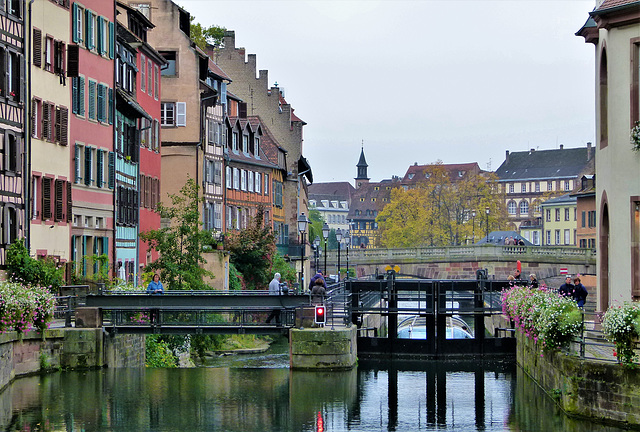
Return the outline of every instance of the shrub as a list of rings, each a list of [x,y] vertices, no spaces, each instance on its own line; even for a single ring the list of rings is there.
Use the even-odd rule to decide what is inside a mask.
[[[167,341],[162,340],[160,335],[147,335],[145,343],[146,353],[146,366],[156,368],[162,367],[169,368],[177,368],[177,361]]]
[[[517,286],[502,292],[503,313],[511,318],[519,329],[527,336],[542,343],[545,349],[556,349],[567,345],[580,331],[582,327],[582,313],[573,299],[559,295],[543,286],[539,289],[533,289]]]
[[[55,298],[46,288],[38,287],[26,287],[17,283],[11,282],[0,282],[0,332],[10,331],[14,330],[21,334],[30,331],[34,325],[37,330],[42,331],[48,327],[48,323],[52,321],[55,304]]]
[[[24,239],[20,239],[11,244],[7,250],[6,263],[7,273],[11,281],[26,285],[49,287],[53,292],[58,292],[60,286],[64,283],[63,274],[63,269],[58,267],[55,261],[50,257],[43,260],[37,260],[31,257],[28,250],[25,246]]]
[[[610,307],[603,316],[603,331],[607,339],[615,345],[616,351],[614,352],[621,364],[630,365],[638,358],[634,350],[637,338],[640,338],[640,304],[636,303],[625,303],[625,304]]]

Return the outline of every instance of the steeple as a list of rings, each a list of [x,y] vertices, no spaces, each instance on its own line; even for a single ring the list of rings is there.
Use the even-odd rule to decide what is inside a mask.
[[[364,153],[363,145],[362,143],[361,154],[359,160],[357,164],[357,177],[355,178],[356,182],[356,188],[362,187],[362,184],[370,182],[367,175],[367,171],[368,165],[366,161]]]

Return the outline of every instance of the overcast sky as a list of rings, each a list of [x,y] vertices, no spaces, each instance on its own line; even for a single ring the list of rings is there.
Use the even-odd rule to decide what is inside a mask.
[[[584,146],[595,137],[594,82],[594,47],[575,35],[595,5],[595,0],[535,0],[355,1],[242,1],[176,0],[204,26],[219,25],[236,32],[236,45],[257,55],[258,69],[268,69],[270,83],[278,82],[297,115],[305,121],[303,152],[313,168],[314,182],[353,181],[362,141],[372,182],[404,174],[411,163],[426,164],[440,159],[445,163],[477,162],[482,169],[496,170],[504,160],[505,150],[516,151]]]

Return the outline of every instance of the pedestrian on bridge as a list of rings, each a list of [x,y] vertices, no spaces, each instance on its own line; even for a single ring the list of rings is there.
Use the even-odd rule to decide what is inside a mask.
[[[281,293],[280,283],[281,275],[280,273],[275,273],[273,278],[269,285],[269,295],[280,295]],[[280,324],[280,309],[275,309],[271,311],[271,312],[266,321],[266,323],[270,323],[275,317],[276,324]]]
[[[312,291],[315,286],[317,281],[320,280],[322,281],[322,285],[326,291],[327,288],[326,281],[321,270],[320,270],[311,278],[309,286],[309,291]]]
[[[161,282],[160,281],[160,277],[158,274],[154,274],[152,281],[149,284],[147,288],[147,293],[153,295],[159,295],[163,294],[163,286]]]
[[[311,299],[312,303],[316,305],[324,303],[324,298],[326,294],[326,288],[324,283],[324,279],[320,278],[315,280],[315,284],[311,290],[310,295],[311,293]]]

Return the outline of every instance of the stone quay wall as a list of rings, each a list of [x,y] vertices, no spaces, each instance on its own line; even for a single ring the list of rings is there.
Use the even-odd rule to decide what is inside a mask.
[[[640,374],[637,369],[630,369],[618,364],[582,360],[559,352],[543,354],[536,343],[517,332],[517,362],[527,374],[535,380],[538,384],[568,415],[595,420],[602,423],[615,425],[626,428],[640,429]]]
[[[104,334],[101,328],[95,329],[86,329],[67,328],[63,329],[50,329],[41,334],[37,332],[30,332],[19,337],[18,332],[9,332],[0,334],[0,389],[3,389],[15,379],[19,377],[60,369],[86,369],[108,367],[144,367],[145,359],[145,337],[140,335],[118,335],[112,338]]]

